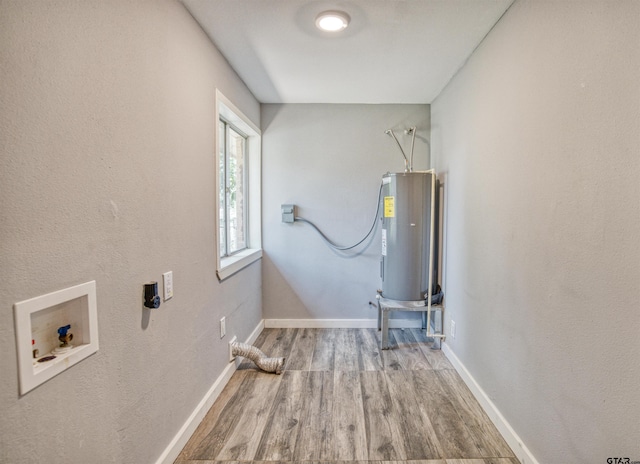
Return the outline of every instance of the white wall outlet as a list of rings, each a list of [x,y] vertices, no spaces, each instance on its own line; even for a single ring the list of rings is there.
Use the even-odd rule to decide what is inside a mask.
[[[166,301],[171,298],[173,297],[173,278],[172,271],[168,271],[170,272],[163,273],[163,281],[164,293],[163,297],[164,301]]]
[[[450,331],[451,337],[455,339],[456,333],[456,325],[455,321],[451,320],[450,329]]]
[[[226,334],[226,318],[224,317],[223,316],[220,320],[220,338],[224,338]]]
[[[235,360],[236,356],[235,357],[232,353],[232,344],[236,342],[237,340],[237,336],[234,336],[229,342],[229,362],[231,362]]]

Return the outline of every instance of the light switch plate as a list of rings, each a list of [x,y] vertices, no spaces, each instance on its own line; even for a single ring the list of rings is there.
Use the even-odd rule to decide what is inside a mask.
[[[173,297],[173,276],[172,271],[168,271],[170,272],[163,273],[163,282],[164,292],[163,297],[164,301],[166,301]]]

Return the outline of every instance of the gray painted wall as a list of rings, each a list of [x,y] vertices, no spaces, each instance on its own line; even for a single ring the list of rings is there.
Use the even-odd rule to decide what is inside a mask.
[[[516,1],[459,73],[432,105],[433,161],[438,171],[446,175],[448,202],[446,265],[446,320],[456,320],[457,336],[446,341],[541,463],[605,463],[608,457],[621,456],[640,461],[640,381],[640,291],[640,28],[640,2],[556,2]]]
[[[372,224],[382,175],[389,171],[403,171],[404,165],[400,151],[391,137],[383,132],[392,127],[408,153],[411,139],[402,131],[414,124],[417,128],[414,156],[415,170],[424,170],[429,168],[429,105],[384,105],[262,104],[263,158],[263,309],[265,319],[374,319],[378,312],[367,303],[375,300],[376,289],[380,287],[379,267],[380,251],[380,227],[361,256],[346,258],[330,249],[310,226],[302,223],[286,224],[281,222],[281,204],[293,203],[298,206],[297,214],[315,223],[335,242],[348,245],[355,243],[366,234]]]
[[[227,316],[227,334],[244,340],[261,320],[261,265],[256,263],[220,285],[215,276],[214,94],[216,86],[259,126],[259,105],[181,4],[173,1],[32,1],[0,1],[0,216],[0,394],[0,463],[154,463],[226,365],[228,338],[219,340],[219,318]],[[12,307],[15,302],[95,279],[97,286],[100,351],[32,391],[19,398]],[[174,272],[175,297],[144,318],[142,307],[142,285],[169,270]]]

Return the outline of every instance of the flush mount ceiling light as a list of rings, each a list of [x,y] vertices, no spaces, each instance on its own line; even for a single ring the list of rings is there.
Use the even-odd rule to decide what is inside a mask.
[[[319,30],[330,32],[336,32],[344,30],[348,25],[350,21],[350,17],[347,13],[340,11],[326,11],[318,14],[315,23]]]

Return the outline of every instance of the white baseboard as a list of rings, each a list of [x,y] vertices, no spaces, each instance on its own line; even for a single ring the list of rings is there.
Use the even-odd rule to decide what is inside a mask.
[[[240,359],[236,359],[236,362],[230,362],[213,384],[172,440],[157,460],[155,464],[172,464],[175,460],[190,438],[226,385],[239,365]],[[253,344],[266,325],[262,319],[257,326],[247,339],[245,343]]]
[[[264,328],[377,328],[377,319],[264,319]],[[422,321],[419,319],[389,319],[389,328],[422,328]]]
[[[442,350],[470,390],[481,406],[515,454],[518,460],[523,464],[539,464],[536,459],[488,396],[476,381],[460,360],[451,349],[447,343],[442,343]]]

